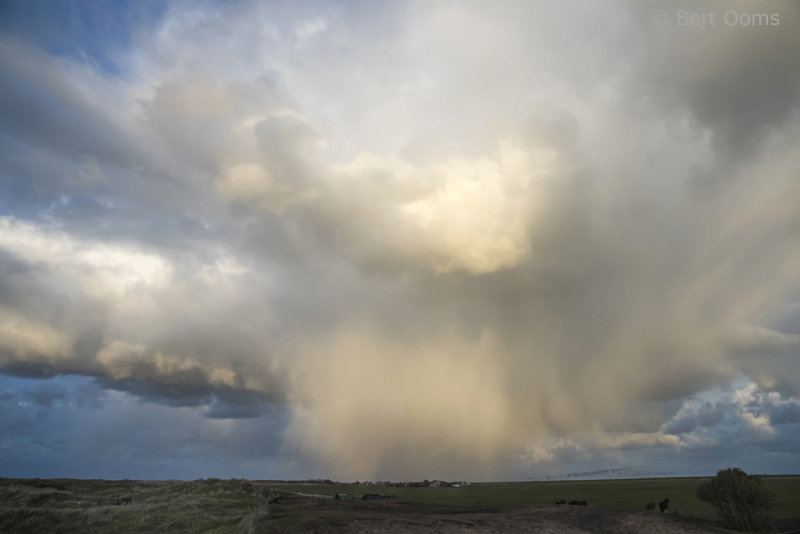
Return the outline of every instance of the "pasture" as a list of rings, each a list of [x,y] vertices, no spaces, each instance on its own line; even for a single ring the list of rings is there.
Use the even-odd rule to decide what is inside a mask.
[[[498,482],[475,483],[457,488],[434,488],[339,485],[311,484],[299,482],[285,484],[275,483],[271,486],[283,491],[327,495],[345,492],[356,493],[378,493],[393,494],[403,501],[438,504],[481,506],[494,506],[550,505],[559,499],[572,500],[585,500],[592,506],[634,511],[643,510],[646,503],[650,501],[658,502],[667,497],[671,498],[670,510],[698,516],[714,516],[715,509],[695,497],[696,488],[710,477],[687,477],[681,478],[624,479],[573,481]],[[779,504],[774,513],[775,518],[800,518],[800,476],[771,476],[764,478],[766,485],[777,493]]]
[[[706,526],[715,511],[695,498],[694,491],[705,478],[669,478],[589,481],[476,483],[459,487],[406,487],[251,480],[139,481],[78,480],[64,479],[40,480],[0,479],[0,532],[205,532],[209,533],[248,532],[293,532],[305,521],[313,521],[325,533],[327,522],[332,521],[343,528],[353,517],[363,521],[367,512],[377,522],[409,517],[460,515],[461,520],[479,523],[487,513],[496,521],[523,521],[522,514],[538,513],[537,521],[563,520],[567,513],[576,522],[585,514],[612,516],[632,512],[638,520],[656,520],[657,512],[643,512],[646,502],[670,498],[671,521],[683,517],[699,517]],[[800,519],[800,476],[766,477],[766,484],[776,492],[780,503],[774,514],[779,519]],[[335,501],[331,497],[342,492],[353,495],[375,494],[394,495],[398,498],[376,503]],[[553,506],[559,499],[588,501],[589,507]]]

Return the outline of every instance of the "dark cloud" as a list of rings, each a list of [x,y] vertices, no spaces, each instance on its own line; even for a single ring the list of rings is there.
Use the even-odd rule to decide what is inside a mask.
[[[224,394],[216,395],[208,410],[205,415],[210,418],[217,419],[235,419],[254,418],[259,417],[271,411],[272,406],[263,400],[254,395],[244,396],[235,391],[234,394]]]
[[[89,377],[63,376],[47,380],[16,379],[0,377],[4,394],[0,402],[4,415],[0,422],[4,435],[0,448],[0,466],[8,476],[56,476],[119,478],[198,478],[208,476],[231,476],[266,478],[273,473],[282,473],[285,478],[289,477],[281,441],[281,433],[287,422],[286,414],[273,408],[249,419],[229,419],[218,423],[206,417],[202,408],[176,407],[141,402],[129,394],[103,390]],[[56,391],[61,393],[60,400],[45,407],[29,401],[31,392]]]
[[[691,412],[673,419],[666,424],[663,429],[665,433],[674,434],[686,434],[700,427],[711,427],[720,423],[730,407],[718,402],[713,405],[709,402],[705,402],[698,408],[691,411]]]
[[[124,150],[119,140],[121,132],[75,84],[69,75],[56,67],[53,59],[42,53],[16,42],[5,39],[0,44],[0,66],[7,75],[0,84],[4,96],[0,103],[0,111],[3,117],[2,127],[5,132],[13,133],[12,139],[25,142],[63,157],[72,157],[87,154],[117,163],[124,163],[130,160],[130,152]],[[28,175],[23,178],[51,191],[62,182],[63,176],[44,176]],[[125,143],[134,144],[133,139],[125,139]],[[77,124],[81,128],[76,132]]]
[[[160,382],[144,379],[127,379],[113,380],[98,378],[98,385],[105,389],[111,389],[132,394],[140,399],[155,402],[169,406],[184,407],[191,407],[204,406],[212,400],[212,390],[201,376],[196,374],[192,377],[181,376],[175,377],[174,382]]]
[[[52,407],[54,401],[62,401],[67,398],[67,392],[65,388],[59,384],[48,381],[49,382],[44,382],[31,389],[27,392],[27,396],[38,405],[45,408]]]
[[[793,402],[773,407],[769,415],[771,424],[776,425],[780,425],[800,422],[800,404]]]
[[[705,195],[737,179],[737,167],[757,154],[769,140],[790,124],[799,100],[800,70],[798,66],[800,43],[795,30],[800,22],[800,9],[793,2],[707,2],[700,6],[691,2],[650,2],[631,4],[636,19],[641,21],[641,35],[649,51],[641,56],[646,81],[650,82],[644,89],[646,100],[665,107],[665,112],[678,115],[687,111],[700,128],[707,128],[712,137],[715,157],[711,165],[698,167],[691,173],[692,187]],[[707,16],[708,22],[700,25],[681,24],[679,14]],[[656,10],[666,14],[667,25],[653,25],[650,18]],[[753,24],[753,15],[766,14],[770,19],[769,24]]]

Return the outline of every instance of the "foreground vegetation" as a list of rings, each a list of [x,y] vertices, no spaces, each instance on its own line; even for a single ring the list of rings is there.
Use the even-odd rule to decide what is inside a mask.
[[[3,480],[0,489],[0,532],[110,532],[129,533],[152,532],[199,532],[220,533],[241,531],[240,526],[248,521],[248,517],[258,510],[263,500],[256,485],[244,480],[200,480],[192,482],[169,481],[37,480]]]
[[[776,504],[776,497],[774,492],[766,487],[761,477],[750,475],[738,468],[730,468],[718,471],[716,477],[700,485],[697,490],[698,498],[714,506],[717,510],[718,517],[722,525],[744,531],[771,532],[773,528],[771,513]]]
[[[401,487],[374,485],[206,479],[186,482],[182,481],[29,480],[0,479],[0,532],[200,532],[217,533],[258,531],[257,525],[269,516],[271,502],[282,493],[332,496],[343,493],[354,495],[375,494],[396,495],[399,501],[432,505],[441,504],[482,507],[509,507],[525,505],[551,505],[559,499],[588,501],[590,507],[602,507],[623,510],[642,511],[647,502],[670,498],[670,511],[712,518],[716,510],[696,497],[697,488],[710,478],[673,478],[589,481],[479,483],[456,487]],[[772,515],[777,518],[800,518],[800,476],[764,477],[764,482],[776,495],[778,504]]]

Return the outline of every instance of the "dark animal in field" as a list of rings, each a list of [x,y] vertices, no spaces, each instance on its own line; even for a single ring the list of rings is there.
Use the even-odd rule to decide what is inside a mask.
[[[559,500],[554,502],[555,505],[561,505],[566,504],[566,501],[563,499]]]
[[[124,497],[124,498],[117,498],[114,504],[117,506],[123,505],[130,504],[132,503],[132,499],[128,497]]]
[[[587,506],[588,506],[588,502],[586,501],[580,501],[574,500],[569,503],[570,505]]]
[[[658,504],[661,512],[663,513],[667,512],[669,504],[669,498],[666,498]]]
[[[390,495],[370,494],[366,494],[362,496],[362,500],[369,501],[386,499],[390,499],[397,498],[397,496],[395,495]]]
[[[655,511],[656,502],[648,502],[645,507],[645,510],[648,511]]]

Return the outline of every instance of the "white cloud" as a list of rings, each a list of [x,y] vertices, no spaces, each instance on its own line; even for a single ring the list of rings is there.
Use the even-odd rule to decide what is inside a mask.
[[[165,287],[173,273],[170,263],[157,255],[133,247],[79,239],[74,238],[56,228],[43,228],[8,217],[0,217],[0,247],[25,262],[48,269],[68,279],[83,295],[103,299],[122,299],[136,293]]]

